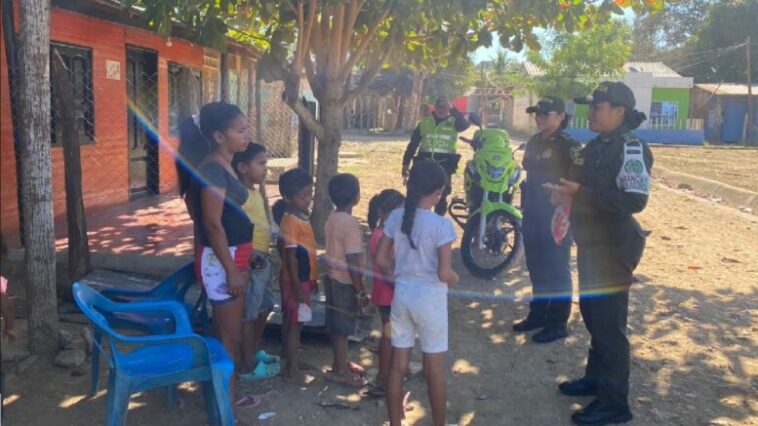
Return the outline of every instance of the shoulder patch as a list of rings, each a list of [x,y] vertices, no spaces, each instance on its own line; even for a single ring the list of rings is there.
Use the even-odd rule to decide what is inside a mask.
[[[628,193],[636,193],[648,195],[650,186],[650,176],[645,165],[643,154],[639,141],[635,140],[634,142],[628,142],[624,144],[622,165],[617,175],[616,182],[619,189]]]
[[[584,161],[583,157],[582,156],[583,147],[581,146],[574,146],[570,148],[569,153],[571,159],[574,164],[578,166],[582,166]]]

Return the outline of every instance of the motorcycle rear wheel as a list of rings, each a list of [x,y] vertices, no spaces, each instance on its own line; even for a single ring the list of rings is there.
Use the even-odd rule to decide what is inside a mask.
[[[485,231],[484,250],[478,248],[480,214],[476,214],[469,219],[464,230],[461,247],[462,259],[465,265],[474,276],[481,278],[491,278],[510,266],[520,253],[522,241],[521,221],[504,210],[497,210],[488,215]]]

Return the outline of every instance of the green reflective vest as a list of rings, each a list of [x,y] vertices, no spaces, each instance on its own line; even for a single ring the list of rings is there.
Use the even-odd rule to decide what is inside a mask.
[[[452,115],[438,124],[436,124],[434,117],[430,116],[422,119],[419,124],[419,128],[422,139],[420,145],[420,152],[437,153],[443,153],[456,154],[456,145],[458,134],[455,128],[455,120]]]

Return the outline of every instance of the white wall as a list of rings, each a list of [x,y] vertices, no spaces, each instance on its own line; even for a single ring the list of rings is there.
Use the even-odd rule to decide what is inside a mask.
[[[636,72],[634,73],[628,73],[624,75],[623,82],[633,90],[636,102],[636,109],[646,114],[649,118],[652,99],[652,90],[654,83],[654,79],[651,73],[644,73]],[[643,122],[641,128],[647,127],[647,122]]]

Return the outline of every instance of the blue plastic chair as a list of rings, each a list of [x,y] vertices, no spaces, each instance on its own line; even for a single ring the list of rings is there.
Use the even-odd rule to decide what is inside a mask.
[[[135,393],[155,388],[193,381],[202,383],[210,423],[233,426],[234,419],[229,387],[234,368],[233,362],[219,341],[209,337],[203,337],[192,332],[186,308],[176,301],[118,303],[110,300],[84,284],[74,283],[73,288],[74,301],[90,321],[92,326],[106,340],[106,345],[97,344],[109,367],[109,380],[107,396],[107,426],[118,426],[125,424],[130,396]],[[117,333],[108,323],[107,316],[119,313],[151,314],[156,312],[162,312],[171,316],[176,328],[174,332],[162,335],[128,336]]]
[[[115,288],[107,288],[100,293],[113,301],[122,302],[176,301],[183,303],[191,319],[196,320],[191,323],[197,326],[204,334],[208,334],[209,326],[207,307],[207,295],[204,288],[195,303],[184,303],[188,291],[196,282],[194,267],[194,262],[190,262],[148,291],[139,291]],[[170,333],[175,327],[172,316],[162,312],[153,313],[137,312],[120,312],[112,314],[104,314],[111,327],[115,329],[135,330],[147,334],[154,335]],[[94,395],[97,391],[99,384],[99,346],[95,345],[92,352],[91,361],[91,380],[90,395]],[[101,335],[95,330],[93,338],[96,343],[100,343]],[[168,393],[169,403],[173,402],[173,391],[169,388]]]

